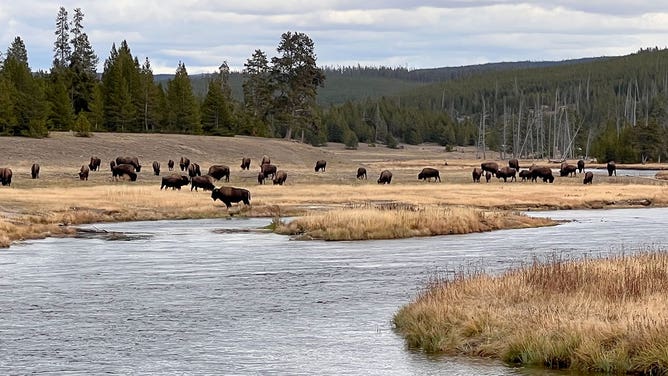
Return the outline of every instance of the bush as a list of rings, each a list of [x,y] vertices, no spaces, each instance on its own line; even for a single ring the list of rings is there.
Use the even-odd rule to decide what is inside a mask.
[[[75,135],[78,137],[91,137],[91,125],[85,113],[81,111],[77,116],[74,126]]]

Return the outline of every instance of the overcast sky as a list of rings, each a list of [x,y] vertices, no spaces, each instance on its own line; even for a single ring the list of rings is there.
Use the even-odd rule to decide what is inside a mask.
[[[625,55],[646,47],[665,48],[668,44],[668,1],[564,0],[513,1],[509,0],[275,0],[222,1],[218,0],[82,0],[78,1],[24,0],[0,0],[0,51],[4,52],[17,35],[26,43],[31,69],[49,70],[53,59],[55,20],[61,6],[65,7],[71,20],[75,8],[80,7],[84,14],[84,29],[100,60],[99,72],[112,46],[126,40],[133,54],[142,62],[148,57],[155,73],[174,73],[179,61],[183,61],[190,74],[214,71],[225,60],[233,70],[240,70],[255,49],[262,49],[271,59],[275,54],[282,32],[293,31],[305,33],[314,41],[318,64],[333,66],[345,65],[402,66],[410,69],[459,66],[492,62],[561,60],[584,57]]]

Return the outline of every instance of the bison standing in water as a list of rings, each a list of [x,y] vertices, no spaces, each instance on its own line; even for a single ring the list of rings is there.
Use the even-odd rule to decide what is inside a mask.
[[[230,169],[228,166],[224,165],[213,165],[209,167],[207,174],[217,180],[221,180],[224,176],[226,182],[229,182],[230,174]]]
[[[116,165],[128,164],[133,166],[136,172],[140,172],[141,170],[141,165],[140,165],[137,157],[117,157],[115,163],[116,161]]]
[[[315,172],[322,170],[322,172],[326,172],[326,163],[328,163],[324,160],[317,160],[315,166]]]
[[[231,207],[231,203],[237,203],[242,201],[246,205],[250,205],[251,196],[249,191],[245,189],[241,188],[229,187],[222,187],[218,188],[214,188],[211,194],[211,198],[212,198],[214,202],[218,199],[224,203],[228,209]]]
[[[3,187],[4,186],[11,186],[11,182],[13,174],[12,170],[9,168],[0,168],[0,181]]]
[[[474,182],[480,182],[480,179],[483,173],[482,169],[477,167],[475,167],[472,172],[473,183]]]
[[[206,191],[212,191],[215,187],[213,183],[213,179],[211,176],[207,175],[202,175],[204,176],[196,176],[191,179],[191,192],[194,188],[196,192],[198,188],[201,188]]]
[[[251,158],[245,157],[243,158],[242,159],[241,166],[240,166],[242,170],[249,170],[251,162]]]
[[[613,176],[613,172],[616,177],[616,165],[614,161],[609,161],[607,164],[607,169],[609,176]]]
[[[432,168],[427,167],[429,168],[423,168],[421,172],[418,175],[418,180],[425,180],[430,181],[433,177],[435,182],[437,179],[440,183],[441,181],[439,170]]]
[[[180,190],[182,186],[188,185],[189,181],[188,176],[182,175],[177,175],[173,174],[171,175],[162,177],[160,189],[167,188],[177,189]]]
[[[152,164],[153,169],[154,173],[154,175],[159,176],[160,174],[160,163],[158,161],[154,161]]]
[[[40,165],[36,163],[34,163],[31,167],[31,175],[32,179],[37,179],[39,176],[40,169]]]
[[[172,159],[169,159],[168,162],[168,169],[169,171],[173,171],[175,163]]]
[[[583,184],[593,184],[593,173],[590,171],[589,171],[585,173],[585,176],[583,180]]]
[[[366,168],[362,167],[360,167],[357,169],[357,173],[356,178],[359,179],[363,179],[361,178],[367,179],[367,172]]]
[[[88,166],[90,171],[98,171],[100,167],[101,163],[101,159],[97,157],[93,156],[91,158]]]
[[[89,174],[89,167],[85,165],[82,165],[78,174],[81,181],[82,180],[88,180]]]
[[[498,163],[494,162],[485,162],[481,163],[481,169],[486,172],[490,172],[492,175],[496,175],[497,171],[498,171],[499,167]]]
[[[392,173],[388,170],[383,170],[380,175],[378,180],[377,181],[378,184],[390,184],[392,179]]]

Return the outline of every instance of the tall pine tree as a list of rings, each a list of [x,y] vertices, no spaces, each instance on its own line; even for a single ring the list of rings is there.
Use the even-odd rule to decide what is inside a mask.
[[[203,103],[201,111],[202,121],[202,129],[206,134],[221,135],[234,135],[236,131],[234,123],[231,90],[229,84],[229,67],[225,61],[219,68],[219,72],[213,76],[208,86],[208,91]]]
[[[184,63],[179,62],[174,78],[168,82],[167,94],[168,114],[168,126],[170,130],[182,133],[198,134],[202,134],[202,127],[200,121],[199,107],[196,99],[193,93],[191,82]]]

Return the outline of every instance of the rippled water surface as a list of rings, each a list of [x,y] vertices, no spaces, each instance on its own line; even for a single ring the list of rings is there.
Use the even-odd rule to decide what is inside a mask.
[[[481,267],[493,273],[557,252],[572,257],[631,251],[640,245],[656,247],[668,244],[667,208],[590,211],[565,211],[534,214],[576,220],[550,228],[500,231],[480,234],[382,241],[350,242],[291,241],[283,236],[256,232],[218,233],[213,230],[256,228],[266,225],[269,220],[257,219],[167,221],[102,224],[88,227],[144,235],[133,241],[110,241],[99,239],[48,239],[16,245],[0,252],[0,371],[4,374],[43,373],[259,374],[406,375],[505,375],[530,373],[494,362],[466,359],[434,358],[406,349],[402,338],[391,330],[391,317],[402,304],[408,303],[428,278],[465,267]]]

